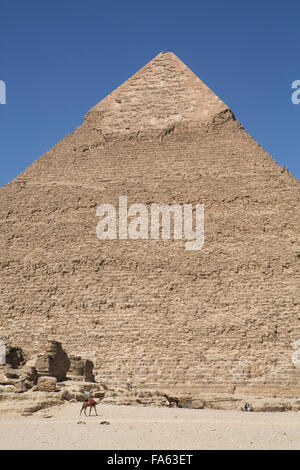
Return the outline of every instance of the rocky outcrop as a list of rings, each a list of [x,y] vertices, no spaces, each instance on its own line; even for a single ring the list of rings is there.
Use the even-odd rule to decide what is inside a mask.
[[[28,415],[36,412],[42,409],[45,409],[53,406],[62,405],[64,402],[60,395],[52,392],[37,392],[32,389],[25,393],[17,394],[10,393],[6,392],[0,393],[0,412],[2,416],[6,413],[10,414],[17,414]]]
[[[14,347],[10,345],[6,345],[6,364],[10,365],[14,369],[19,367],[26,363],[25,362],[25,361],[22,349],[19,347]]]
[[[110,387],[102,383],[66,380],[62,382],[57,382],[56,378],[48,376],[38,378],[38,385],[21,390],[24,383],[17,380],[18,370],[8,369],[5,384],[0,384],[0,413],[11,412],[26,414],[31,414],[41,409],[69,402],[82,402],[90,390],[97,403],[103,405],[107,404],[164,407],[169,406],[183,408],[199,409],[208,408],[213,409],[234,410],[241,411],[246,401],[251,403],[255,412],[276,411],[300,411],[300,399],[261,398],[245,396],[225,393],[203,394],[181,394],[176,395],[170,391],[151,389],[139,389],[134,386],[128,385],[121,387]]]
[[[55,391],[57,382],[62,382],[66,377],[67,372],[69,370],[68,379],[71,383],[72,380],[88,382],[95,382],[93,371],[93,362],[87,359],[83,359],[79,356],[70,356],[71,360],[63,349],[61,343],[51,340],[46,345],[43,352],[30,359],[23,365],[25,361],[21,348],[12,346],[8,347],[10,363],[0,366],[0,393],[23,393],[37,385],[36,390],[41,391],[50,392]]]
[[[39,377],[42,376],[50,376],[55,377],[59,381],[65,380],[67,372],[70,366],[70,361],[66,352],[62,348],[61,342],[53,341],[49,341],[45,348],[45,352],[37,356],[34,360],[29,362],[36,368]]]
[[[19,392],[23,392],[31,388],[36,384],[37,380],[37,373],[34,367],[25,366],[21,368],[17,369],[11,368],[8,364],[7,366],[0,368],[0,385],[5,386],[3,387],[9,386],[13,386],[13,391]]]
[[[72,355],[69,357],[70,361],[70,367],[67,376],[69,378],[72,380],[77,380],[81,381],[94,382],[95,378],[93,372],[94,365],[92,361],[85,359],[83,359],[79,356]]]

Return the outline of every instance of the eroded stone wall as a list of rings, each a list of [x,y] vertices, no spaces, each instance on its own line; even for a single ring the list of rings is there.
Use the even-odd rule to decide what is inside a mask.
[[[229,110],[218,101],[217,112],[206,121],[196,124],[185,109],[186,94],[180,104],[181,124],[169,121],[170,113],[166,112],[168,127],[159,129],[149,128],[128,135],[118,131],[123,115],[118,108],[114,135],[113,121],[101,127],[102,112],[111,112],[110,104],[88,113],[83,125],[38,160],[15,180],[0,190],[1,258],[0,339],[21,346],[26,353],[33,354],[49,339],[61,341],[69,354],[92,358],[101,381],[114,384],[134,383],[146,387],[161,386],[231,392],[234,387],[251,388],[257,393],[273,392],[299,394],[299,371],[292,359],[293,350],[291,344],[300,338],[299,295],[300,276],[299,217],[300,182],[277,164],[243,129]],[[119,195],[127,195],[129,205],[133,203],[204,204],[205,210],[205,243],[201,251],[186,251],[182,240],[122,240],[100,241],[96,235],[96,207],[104,202],[118,205]],[[151,88],[151,77],[146,77]]]

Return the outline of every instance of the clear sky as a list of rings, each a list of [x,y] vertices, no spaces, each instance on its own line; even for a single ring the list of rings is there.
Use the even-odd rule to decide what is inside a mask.
[[[81,124],[85,113],[161,51],[172,51],[188,66],[229,106],[246,129],[273,157],[280,165],[284,165],[300,179],[300,105],[291,104],[292,82],[300,79],[300,0],[204,0],[109,0],[25,0],[0,0],[0,80],[5,81],[7,87],[6,104],[0,104],[0,186],[4,185],[18,175],[32,162]]]

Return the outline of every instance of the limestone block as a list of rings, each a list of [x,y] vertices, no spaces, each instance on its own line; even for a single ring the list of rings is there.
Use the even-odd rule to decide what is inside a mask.
[[[44,376],[42,376],[38,378],[37,387],[38,385],[38,391],[43,391],[48,392],[55,391],[56,389],[57,380],[56,377]]]
[[[92,361],[86,359],[82,359],[80,356],[70,356],[70,367],[68,373],[68,377],[72,379],[73,380],[81,380],[89,382],[94,382],[95,380],[93,373],[93,369],[94,365]]]
[[[25,359],[24,358],[22,349],[19,347],[15,347],[10,345],[6,345],[6,364],[11,366],[13,369],[17,368],[25,363]]]
[[[38,376],[43,376],[47,375],[51,376],[56,377],[58,381],[62,381],[66,378],[66,374],[70,366],[70,361],[66,352],[62,348],[61,342],[53,341],[49,341],[45,349],[45,352],[37,357],[34,362],[34,366],[37,370]]]

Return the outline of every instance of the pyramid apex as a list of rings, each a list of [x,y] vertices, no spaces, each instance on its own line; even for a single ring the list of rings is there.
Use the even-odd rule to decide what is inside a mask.
[[[172,55],[176,57],[176,54],[171,51],[161,51],[160,54],[164,54],[162,55],[168,54]]]
[[[86,116],[86,120],[92,119],[104,134],[133,134],[144,131],[164,129],[176,124],[199,123],[210,121],[213,117],[221,112],[229,109],[227,105],[219,98],[171,51],[162,51],[119,87],[89,111]]]

